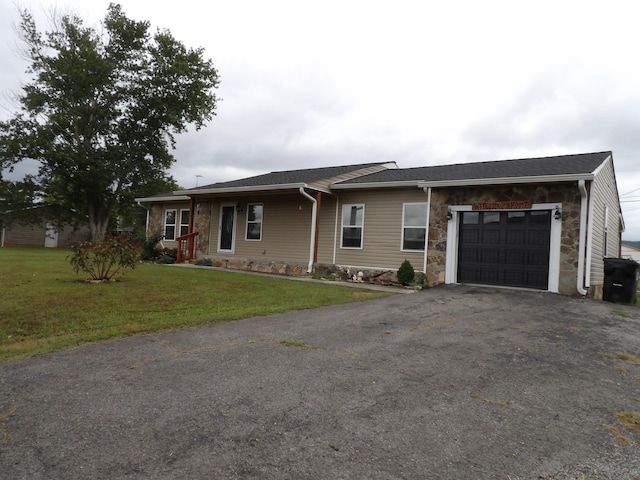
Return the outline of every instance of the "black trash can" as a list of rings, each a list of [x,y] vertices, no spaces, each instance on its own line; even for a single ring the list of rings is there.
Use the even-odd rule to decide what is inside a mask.
[[[634,260],[619,258],[604,258],[604,279],[603,300],[616,303],[636,304],[638,281],[640,272],[639,268],[640,264]]]

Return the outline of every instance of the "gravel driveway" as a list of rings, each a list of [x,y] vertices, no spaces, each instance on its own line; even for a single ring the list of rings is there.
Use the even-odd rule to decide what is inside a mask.
[[[445,286],[421,292],[376,300],[106,342],[24,360],[0,363],[0,479],[457,479],[640,479],[640,431],[633,430],[633,415],[640,411],[640,309],[619,305],[544,293],[460,286]],[[626,421],[620,412],[631,412]]]

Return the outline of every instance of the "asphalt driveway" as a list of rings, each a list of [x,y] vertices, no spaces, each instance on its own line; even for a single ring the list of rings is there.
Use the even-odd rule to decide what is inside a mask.
[[[633,414],[640,411],[640,309],[553,294],[456,286],[446,286],[413,294],[351,304],[106,342],[44,356],[0,364],[0,478],[5,479],[576,479],[640,479],[640,431],[634,430]]]

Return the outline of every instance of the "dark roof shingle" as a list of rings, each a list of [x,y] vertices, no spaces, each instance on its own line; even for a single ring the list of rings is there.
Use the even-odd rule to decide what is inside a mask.
[[[367,163],[369,164],[350,165],[283,171],[278,171],[241,179],[224,182],[220,182],[195,188],[191,191],[214,189],[248,187],[289,184],[308,183],[329,179],[337,176],[382,164],[380,163]]]
[[[521,177],[528,177],[581,174],[592,173],[611,155],[610,151],[602,152],[546,157],[494,161],[410,168],[406,169],[387,170],[340,182],[339,185],[372,183],[423,181],[428,182]]]

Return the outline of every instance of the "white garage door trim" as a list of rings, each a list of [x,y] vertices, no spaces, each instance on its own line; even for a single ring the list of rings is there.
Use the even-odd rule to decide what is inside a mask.
[[[458,247],[459,243],[459,212],[472,211],[472,205],[458,205],[450,207],[452,217],[447,226],[447,246],[446,257],[445,284],[457,284]],[[550,238],[549,267],[548,287],[548,291],[558,293],[559,285],[560,263],[560,255],[562,224],[562,220],[555,220],[552,215]],[[555,211],[557,206],[562,212],[562,204],[550,203],[532,204],[531,210],[548,210]]]

